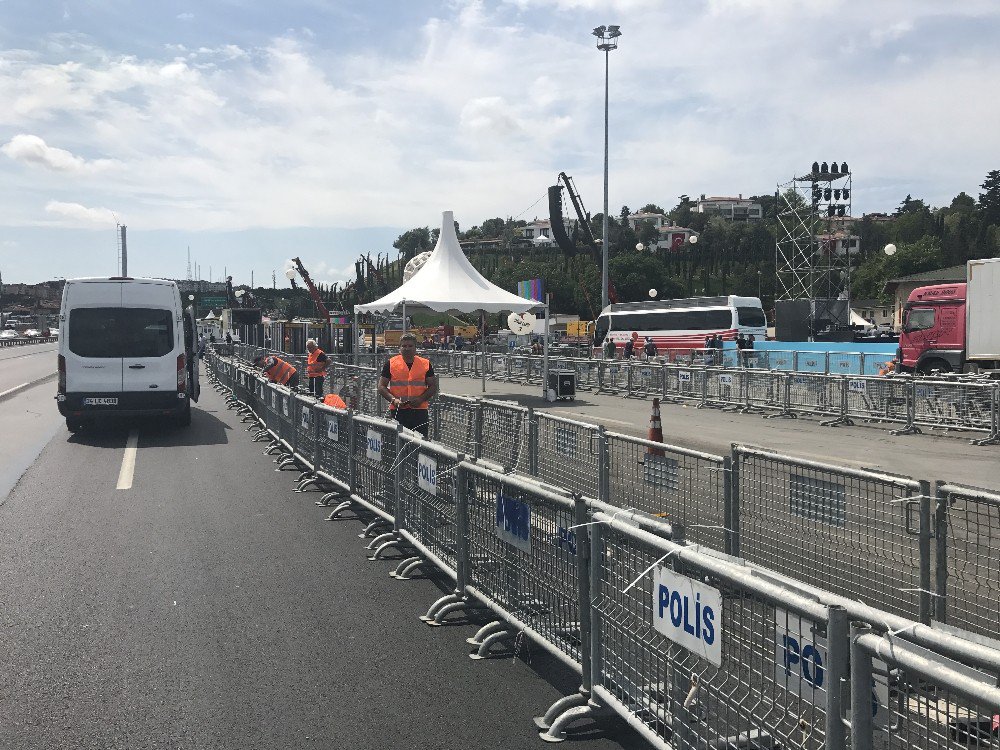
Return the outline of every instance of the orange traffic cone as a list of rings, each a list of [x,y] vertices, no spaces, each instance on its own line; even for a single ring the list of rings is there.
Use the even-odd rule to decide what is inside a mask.
[[[647,440],[660,443],[664,442],[660,413],[660,402],[658,398],[654,398],[653,401]],[[664,450],[648,447],[647,454],[661,457],[665,456]]]

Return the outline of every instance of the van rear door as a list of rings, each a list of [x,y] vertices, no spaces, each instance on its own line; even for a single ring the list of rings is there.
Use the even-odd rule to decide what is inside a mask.
[[[66,391],[72,393],[100,394],[105,393],[120,393],[123,384],[122,361],[119,349],[118,331],[123,312],[121,306],[121,283],[69,283],[65,302],[67,339],[59,344],[66,361]]]
[[[180,311],[174,301],[173,288],[162,284],[134,282],[122,284],[122,319],[119,330],[123,367],[123,392],[164,393],[177,391],[177,355],[183,355],[184,350],[180,335]]]

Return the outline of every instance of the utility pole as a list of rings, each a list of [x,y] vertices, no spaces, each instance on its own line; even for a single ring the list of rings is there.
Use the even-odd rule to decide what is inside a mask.
[[[187,270],[186,268],[187,276],[187,280],[190,281],[192,280],[192,272],[190,250],[190,245],[187,248]]]
[[[604,133],[604,202],[602,222],[602,309],[608,306],[609,300],[608,265],[609,251],[609,219],[608,215],[609,189],[609,152],[608,143],[609,121],[609,59],[610,51],[617,49],[617,39],[621,36],[620,27],[615,25],[606,27],[602,25],[594,29],[592,33],[598,40],[597,48],[605,53],[605,84]]]
[[[127,227],[123,225],[120,227],[121,243],[121,274],[124,278],[128,276],[127,263],[127,242],[126,233]]]

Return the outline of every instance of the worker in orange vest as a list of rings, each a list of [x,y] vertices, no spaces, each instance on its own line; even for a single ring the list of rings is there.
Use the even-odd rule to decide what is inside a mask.
[[[257,357],[254,362],[260,366],[265,377],[272,382],[292,388],[297,388],[299,379],[297,369],[287,362],[273,355]]]
[[[416,431],[426,437],[428,436],[428,415],[429,401],[438,393],[438,381],[431,364],[428,359],[416,355],[416,336],[405,332],[400,338],[399,353],[384,364],[378,383],[378,393],[390,403],[390,412],[395,419],[406,428]]]
[[[318,398],[322,398],[324,389],[324,382],[326,369],[329,363],[327,355],[318,347],[317,342],[313,339],[309,339],[306,343],[306,348],[308,353],[306,370],[309,386],[309,393]]]

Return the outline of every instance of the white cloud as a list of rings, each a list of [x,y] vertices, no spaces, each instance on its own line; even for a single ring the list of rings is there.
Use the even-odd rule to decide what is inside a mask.
[[[110,224],[115,224],[115,214],[108,208],[89,208],[78,203],[68,203],[56,201],[49,201],[45,206],[45,211],[64,220],[64,224],[86,228],[106,228]]]
[[[176,16],[177,19],[183,21],[189,21],[195,18],[194,14],[189,12],[183,12]]]
[[[104,159],[88,161],[66,150],[50,146],[40,137],[27,134],[18,134],[0,148],[0,151],[13,160],[35,166],[39,166],[52,171],[73,173],[86,172],[93,173],[105,170],[115,165],[113,160]]]
[[[82,194],[94,205],[112,205],[128,214],[131,225],[149,229],[234,230],[257,227],[354,227],[435,225],[442,209],[454,209],[463,226],[518,212],[538,198],[561,170],[573,175],[589,209],[598,211],[602,190],[604,59],[589,33],[591,26],[623,18],[621,47],[611,55],[611,205],[673,204],[679,194],[768,192],[817,158],[847,160],[856,169],[855,192],[861,205],[869,179],[916,180],[943,194],[922,196],[933,202],[975,187],[989,168],[982,155],[1000,151],[1000,135],[984,125],[1000,118],[1000,101],[983,95],[1000,74],[998,55],[926,33],[946,20],[967,29],[997,24],[997,13],[986,0],[970,0],[954,10],[926,0],[857,4],[839,0],[816,4],[777,0],[713,0],[684,5],[650,0],[521,0],[507,3],[455,2],[449,11],[407,31],[412,46],[373,43],[344,53],[299,30],[256,49],[208,39],[205,46],[161,45],[162,59],[124,55],[75,36],[48,39],[46,49],[0,51],[0,127],[6,156],[39,168],[5,176],[0,192],[0,226],[31,225],[54,217],[83,221],[94,210],[72,202]],[[41,192],[77,209],[41,211],[36,197]],[[72,195],[54,178],[73,174]],[[115,165],[114,181],[99,173]]]

